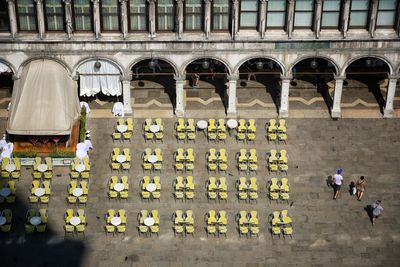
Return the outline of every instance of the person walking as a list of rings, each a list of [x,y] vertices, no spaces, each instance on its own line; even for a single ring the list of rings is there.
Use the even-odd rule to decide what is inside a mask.
[[[343,176],[341,175],[343,171],[341,168],[339,168],[336,173],[337,174],[333,175],[332,186],[334,190],[334,194],[333,198],[334,200],[337,199],[338,196],[341,188],[341,186],[343,183]]]
[[[371,221],[373,225],[375,224],[375,220],[380,216],[383,211],[383,207],[381,205],[381,200],[377,200],[376,202],[371,205]]]
[[[357,190],[356,194],[358,201],[361,201],[361,199],[365,191],[366,187],[367,184],[364,176],[361,176],[357,182],[356,183],[356,190]]]

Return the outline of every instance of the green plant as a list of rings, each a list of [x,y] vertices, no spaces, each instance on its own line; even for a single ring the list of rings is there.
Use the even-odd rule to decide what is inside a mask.
[[[30,151],[14,152],[12,155],[12,157],[21,158],[33,158],[37,156],[37,152],[34,150],[30,150]]]
[[[86,108],[83,106],[81,109],[80,130],[79,141],[82,142],[84,142],[86,138],[86,121],[87,119]]]
[[[49,157],[56,158],[73,158],[75,157],[75,153],[74,152],[60,149],[54,149],[49,155]]]

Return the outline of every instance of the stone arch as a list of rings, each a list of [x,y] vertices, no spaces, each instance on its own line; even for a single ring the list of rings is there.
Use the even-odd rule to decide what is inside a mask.
[[[169,59],[161,56],[152,56],[154,57],[148,56],[145,56],[138,58],[133,61],[129,63],[128,67],[125,71],[125,75],[127,76],[130,74],[131,70],[134,66],[140,62],[145,60],[158,59],[166,62],[171,65],[171,66],[174,70],[175,75],[177,75],[179,74],[179,70],[175,63]]]
[[[334,67],[336,72],[335,74],[337,75],[340,73],[340,69],[339,66],[336,61],[332,58],[328,56],[320,55],[306,55],[298,58],[292,63],[289,66],[287,73],[288,75],[292,75],[292,71],[293,67],[297,65],[300,62],[304,60],[309,59],[315,58],[324,59],[331,63]]]
[[[3,64],[9,67],[11,70],[14,76],[15,75],[17,74],[17,70],[14,66],[14,65],[4,59],[0,58],[0,64]]]
[[[124,70],[121,64],[114,59],[112,59],[105,57],[97,57],[91,56],[93,57],[87,57],[80,60],[74,65],[72,73],[74,78],[77,74],[77,71],[80,66],[85,63],[93,60],[102,60],[114,65],[120,72],[122,76],[124,74]]]
[[[218,57],[213,56],[209,55],[202,55],[204,56],[199,56],[193,57],[183,63],[182,66],[180,74],[182,74],[184,77],[186,70],[187,66],[194,62],[194,61],[206,58],[208,58],[219,61],[224,64],[228,72],[227,75],[231,75],[233,72],[232,73],[232,68],[228,62]]]
[[[400,75],[400,62],[398,66],[397,66],[395,75]]]
[[[246,62],[250,60],[259,58],[268,59],[275,62],[276,63],[280,66],[282,75],[286,75],[286,70],[284,64],[278,60],[272,57],[267,56],[263,55],[261,56],[254,56],[248,57],[238,62],[234,69],[233,73],[237,73],[242,65]]]
[[[347,68],[354,62],[360,59],[365,58],[374,58],[379,59],[386,63],[389,68],[390,72],[389,74],[392,75],[393,73],[393,67],[388,59],[382,56],[374,55],[359,55],[361,56],[354,57],[347,61],[344,65],[341,72],[341,76],[345,76]]]
[[[39,56],[37,57],[33,57],[29,58],[26,60],[19,66],[17,74],[17,77],[20,77],[21,74],[23,69],[26,65],[32,61],[37,60],[41,60],[45,59],[54,61],[58,63],[64,67],[68,74],[68,75],[72,77],[72,71],[70,67],[67,63],[60,59],[52,57],[44,56]]]

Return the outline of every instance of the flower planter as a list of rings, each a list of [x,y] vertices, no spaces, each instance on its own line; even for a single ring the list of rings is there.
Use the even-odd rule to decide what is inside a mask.
[[[53,166],[69,166],[72,164],[73,160],[73,158],[52,158],[52,162]],[[33,166],[35,162],[35,158],[20,158],[21,164],[23,166]]]

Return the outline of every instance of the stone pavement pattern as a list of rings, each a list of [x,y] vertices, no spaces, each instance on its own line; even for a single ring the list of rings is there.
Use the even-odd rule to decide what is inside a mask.
[[[400,210],[399,191],[400,120],[366,119],[332,121],[328,119],[288,119],[288,143],[283,145],[267,144],[264,127],[266,119],[257,120],[257,138],[255,144],[237,144],[231,136],[226,143],[208,144],[202,132],[197,133],[196,143],[183,144],[175,142],[173,126],[176,119],[164,119],[165,136],[163,143],[143,142],[141,126],[144,119],[134,119],[134,137],[131,143],[113,144],[111,134],[116,123],[116,119],[90,119],[89,123],[94,149],[90,154],[92,169],[89,188],[89,201],[85,208],[88,224],[85,236],[63,238],[63,215],[68,206],[66,202],[67,186],[70,181],[67,168],[56,168],[52,183],[52,194],[49,205],[49,231],[44,235],[28,236],[24,234],[23,225],[25,213],[29,206],[27,200],[32,180],[31,169],[25,170],[17,185],[18,202],[13,208],[15,218],[12,233],[1,236],[0,241],[5,266],[230,266],[396,266],[400,261],[400,220],[398,214]],[[233,155],[241,148],[257,148],[260,165],[257,176],[259,187],[259,202],[253,204],[238,202],[234,185],[239,176]],[[209,176],[205,166],[205,153],[210,147],[227,148],[229,169],[227,176],[229,197],[227,203],[207,202],[205,184]],[[271,148],[287,149],[289,161],[290,205],[281,203],[269,203],[267,196],[267,181],[274,176],[268,174],[264,157]],[[174,202],[172,183],[176,175],[173,169],[173,152],[179,147],[193,147],[196,154],[195,170],[193,176],[196,187],[194,202]],[[139,196],[139,182],[144,173],[140,167],[141,153],[146,147],[162,149],[164,157],[161,179],[162,186],[161,201],[142,202]],[[129,173],[130,195],[128,201],[112,201],[107,198],[107,184],[112,174],[110,167],[110,154],[114,146],[129,147],[132,152],[132,167]],[[271,239],[267,217],[272,211],[287,208],[293,220],[294,238]],[[258,210],[260,221],[260,237],[251,239],[239,238],[234,217],[238,210]],[[191,209],[195,212],[195,237],[173,237],[171,214],[178,209]],[[140,209],[155,209],[160,211],[160,235],[149,238],[137,235],[137,215]],[[228,217],[228,234],[219,238],[206,237],[204,215],[209,209],[226,210]],[[127,235],[107,236],[104,232],[104,215],[109,208],[123,208],[127,210]],[[343,168],[345,181],[340,198],[332,201],[332,189],[326,186],[327,177],[333,173],[337,167]],[[347,186],[350,181],[354,181],[361,175],[365,175],[368,182],[368,187],[363,201],[359,202],[347,193]],[[363,207],[377,199],[382,199],[385,211],[375,226],[371,225]],[[0,134],[5,130],[5,119],[0,121]]]

